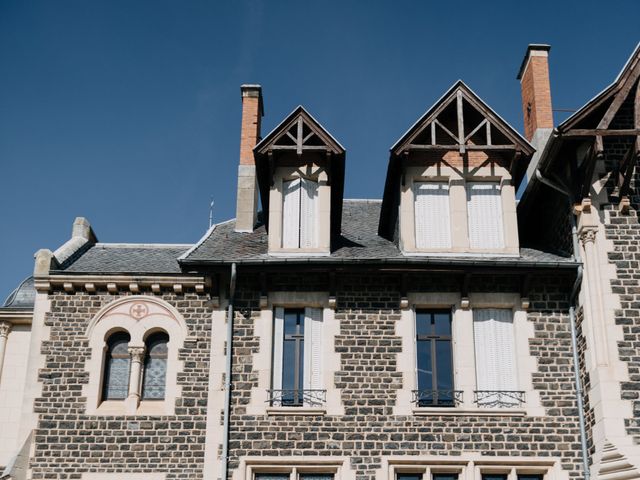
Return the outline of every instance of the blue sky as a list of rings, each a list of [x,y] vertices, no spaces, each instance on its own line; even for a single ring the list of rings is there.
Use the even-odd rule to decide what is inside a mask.
[[[0,239],[0,296],[5,296],[32,269],[34,252],[40,248],[55,249],[68,238],[75,216],[88,217],[101,242],[189,243],[197,241],[207,228],[209,197],[215,198],[214,219],[219,221],[233,216],[239,143],[240,83],[261,83],[265,99],[264,134],[299,104],[303,104],[347,149],[346,196],[353,198],[381,197],[389,146],[459,77],[517,129],[522,130],[519,84],[515,77],[528,43],[551,43],[550,69],[554,108],[576,109],[612,81],[640,39],[640,1],[539,1],[535,4],[510,1],[467,2],[401,1],[133,1],[0,0],[0,212],[3,218]],[[354,175],[362,167],[369,172],[365,177]],[[556,114],[557,122],[568,114]]]

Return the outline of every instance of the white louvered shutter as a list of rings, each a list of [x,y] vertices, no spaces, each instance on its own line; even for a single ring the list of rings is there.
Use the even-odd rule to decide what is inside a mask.
[[[307,179],[301,179],[302,187],[300,190],[301,201],[300,202],[300,248],[310,248],[317,247],[318,223],[318,183]]]
[[[449,186],[447,183],[435,182],[416,182],[413,186],[415,202],[414,208],[415,214],[415,222],[416,248],[423,249],[450,248],[451,244],[449,200]]]
[[[515,343],[512,314],[511,310],[503,309],[479,309],[474,311],[474,337],[477,383],[477,390],[484,391],[515,391],[518,389],[515,356]],[[484,399],[486,404],[498,399],[496,394],[494,399],[489,396]],[[501,397],[502,403],[509,403],[508,397]]]
[[[272,384],[272,390],[281,390],[282,388],[283,351],[284,331],[284,308],[280,307],[276,307],[275,312],[273,336],[273,347]]]
[[[321,308],[305,308],[304,355],[304,363],[303,388],[306,390],[322,390],[322,338],[323,312]],[[317,394],[311,394],[310,399],[315,400],[313,403],[317,403],[320,398]]]
[[[489,249],[504,248],[503,222],[502,205],[500,187],[497,183],[467,183],[467,209],[469,232],[470,248]]]
[[[301,184],[300,179],[296,179],[283,182],[283,214],[282,237],[282,244],[283,248],[298,248],[300,237],[300,196]]]

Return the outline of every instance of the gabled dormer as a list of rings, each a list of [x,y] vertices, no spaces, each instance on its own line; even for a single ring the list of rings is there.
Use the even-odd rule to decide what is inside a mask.
[[[268,243],[269,253],[275,255],[326,255],[330,253],[332,240],[340,234],[344,178],[345,149],[300,105],[255,147],[254,154],[258,177],[258,184],[269,238]]]
[[[516,215],[515,186],[523,174],[534,150],[532,146],[462,82],[458,81],[401,137],[391,149],[379,229],[380,236],[397,240],[402,251],[407,255],[475,254],[518,255],[519,247]]]

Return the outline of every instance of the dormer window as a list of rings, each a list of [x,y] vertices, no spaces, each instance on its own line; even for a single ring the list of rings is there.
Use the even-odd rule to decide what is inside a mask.
[[[524,175],[528,160],[534,151],[530,144],[494,112],[462,82],[458,82],[392,147],[378,233],[383,237],[397,242],[404,255],[468,255],[519,256],[519,245],[516,212],[515,185]]]
[[[265,224],[268,231],[268,250],[270,255],[316,256],[330,254],[332,241],[340,235],[344,173],[344,149],[304,108],[298,107],[254,148],[254,153]]]
[[[304,178],[298,178],[283,182],[283,199],[282,246],[287,249],[294,248],[318,248],[318,182]]]

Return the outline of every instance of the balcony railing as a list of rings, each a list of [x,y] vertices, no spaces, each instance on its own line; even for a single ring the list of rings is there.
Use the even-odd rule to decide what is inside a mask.
[[[478,407],[489,408],[506,408],[521,407],[525,401],[525,391],[489,391],[483,390],[483,391],[474,391],[474,401]]]
[[[267,390],[269,396],[268,401],[271,406],[304,407],[320,407],[324,405],[326,401],[326,390]]]
[[[419,407],[452,407],[456,406],[462,402],[463,392],[458,390],[412,390],[413,397],[412,401]]]

